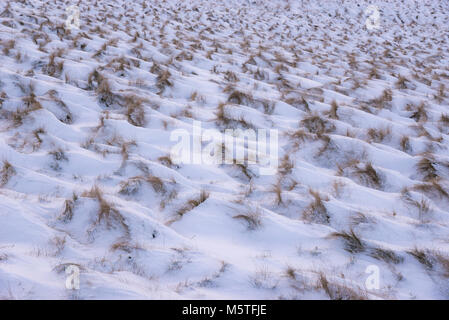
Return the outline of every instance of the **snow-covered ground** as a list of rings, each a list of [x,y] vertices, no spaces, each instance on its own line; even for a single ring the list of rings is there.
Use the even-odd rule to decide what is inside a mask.
[[[436,299],[449,299],[449,2],[437,0],[373,1],[314,0],[280,1],[194,0],[190,1],[108,0],[85,1],[5,0],[0,2],[0,264],[0,299]],[[176,143],[169,138],[179,128],[193,133],[194,122],[206,129],[270,129],[278,131],[279,170],[273,175],[261,175],[257,166],[242,164],[174,164],[169,154]],[[80,268],[80,290],[66,289],[67,266]],[[370,4],[379,7],[379,28],[367,28],[366,20],[373,12],[364,12]],[[69,5],[78,5],[80,28],[69,28],[77,19],[66,24]]]

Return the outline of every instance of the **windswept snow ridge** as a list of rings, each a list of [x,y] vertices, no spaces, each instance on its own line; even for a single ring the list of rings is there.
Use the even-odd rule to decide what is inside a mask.
[[[449,299],[449,1],[345,1],[341,0],[267,1],[194,0],[190,1],[107,0],[85,1],[4,0],[0,4],[0,299],[417,299]],[[181,129],[193,134],[197,123],[204,129],[276,130],[278,170],[274,175],[261,175],[256,165],[238,164],[175,163],[171,157],[173,132]],[[79,289],[68,287],[66,270],[79,269]],[[373,11],[366,11],[371,4],[379,11],[378,24],[372,23]]]

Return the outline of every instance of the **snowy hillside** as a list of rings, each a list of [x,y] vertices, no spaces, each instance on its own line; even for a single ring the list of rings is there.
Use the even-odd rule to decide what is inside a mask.
[[[245,1],[228,0],[156,1],[98,0],[74,1],[46,0],[5,0],[0,2],[0,299],[449,299],[449,2],[436,0],[417,1],[271,0]],[[266,130],[270,152],[262,155],[255,164],[243,161],[212,163],[199,153],[208,143],[197,140],[206,128],[222,134],[231,129],[237,142],[246,139],[239,133]],[[192,160],[178,162],[174,157],[177,133],[188,133],[192,141]],[[80,290],[67,289],[68,267],[79,269]],[[224,141],[213,140],[208,151],[227,151]],[[366,11],[370,5],[378,6],[379,19],[373,28],[374,11]]]

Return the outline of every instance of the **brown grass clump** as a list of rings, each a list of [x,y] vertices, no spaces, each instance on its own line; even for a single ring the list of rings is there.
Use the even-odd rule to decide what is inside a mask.
[[[60,121],[66,124],[72,124],[73,122],[73,116],[69,109],[65,103],[65,102],[58,98],[57,93],[55,90],[50,90],[48,93],[51,100],[55,102],[62,110],[64,113],[63,117],[58,117]]]
[[[137,144],[135,141],[130,141],[126,142],[122,142],[121,145],[121,150],[120,152],[122,156],[122,167],[125,166],[126,162],[129,158],[130,148],[134,146],[134,147],[138,145]]]
[[[358,159],[354,159],[347,162],[342,165],[338,165],[338,170],[337,175],[344,176],[346,172],[355,175],[360,181],[363,185],[374,188],[380,189],[382,185],[382,181],[379,175],[370,162],[362,165]],[[346,171],[349,170],[349,172]]]
[[[234,220],[235,219],[241,220],[245,222],[248,230],[255,230],[261,227],[262,225],[261,214],[259,210],[257,209],[248,209],[247,212],[233,216]]]
[[[105,222],[108,228],[110,228],[115,220],[124,230],[126,235],[129,235],[130,229],[129,231],[129,226],[125,222],[125,220],[121,213],[115,208],[113,204],[109,202],[105,199],[102,191],[98,185],[94,185],[91,190],[87,191],[82,194],[83,197],[92,198],[96,199],[99,205],[99,209],[97,213],[97,218],[93,226],[100,224],[101,222]]]
[[[1,45],[3,46],[3,50],[2,51],[4,55],[9,56],[11,52],[15,47],[16,46],[16,42],[13,38],[12,40],[2,41],[0,44]]]
[[[225,103],[220,103],[217,108],[217,110],[215,114],[216,118],[216,121],[225,125],[230,124],[228,123],[232,120],[226,115],[226,109],[225,111],[226,105]]]
[[[449,194],[446,190],[440,183],[438,179],[434,179],[424,183],[413,186],[412,190],[416,190],[430,195],[435,194],[436,194],[441,198],[443,197],[449,199]]]
[[[413,257],[428,270],[435,272],[440,275],[446,278],[449,278],[449,255],[446,253],[431,249],[420,249],[416,247],[406,252]]]
[[[435,168],[436,162],[431,160],[431,159],[423,157],[417,164],[416,167],[418,172],[423,176],[423,180],[426,181],[430,181],[435,179],[438,178],[437,169]]]
[[[239,81],[238,77],[237,76],[234,72],[230,71],[227,71],[224,76],[224,79],[227,81],[231,82],[235,82]]]
[[[156,176],[155,176],[148,174],[144,179],[146,182],[150,184],[155,192],[160,193],[162,194],[166,192],[166,188],[164,183],[163,180]]]
[[[282,204],[283,204],[282,193],[282,188],[281,179],[279,179],[276,184],[275,183],[272,187],[272,192],[275,194],[276,198],[276,205],[278,206]]]
[[[76,196],[74,195],[75,196],[71,199],[69,199],[65,200],[63,210],[61,214],[58,218],[60,220],[64,222],[68,222],[72,220],[74,212],[76,200],[77,200]]]
[[[324,291],[331,300],[366,300],[367,298],[366,293],[359,289],[355,289],[343,284],[329,282],[325,274],[322,272],[319,274],[317,288],[324,290]]]
[[[355,172],[358,175],[360,179],[365,185],[376,188],[380,188],[382,184],[381,179],[376,171],[370,162],[369,162],[365,164],[364,168],[357,168]]]
[[[166,87],[171,87],[173,86],[173,82],[170,80],[171,76],[171,73],[167,70],[163,71],[161,71],[158,75],[156,81],[156,85],[159,90],[159,94],[161,94],[165,91]]]
[[[345,246],[345,250],[351,253],[359,253],[365,251],[366,247],[360,238],[353,230],[351,228],[349,232],[344,231],[342,232],[335,232],[330,235],[331,237],[340,238],[344,240]]]
[[[335,180],[332,185],[332,189],[334,197],[339,198],[343,195],[344,189],[346,185],[346,183],[340,180]]]
[[[311,112],[309,105],[307,101],[304,97],[301,96],[301,99],[295,98],[289,98],[285,100],[286,103],[294,107],[302,110],[309,113],[310,112]]]
[[[132,195],[136,194],[139,190],[141,185],[142,185],[142,178],[140,177],[134,177],[120,183],[120,189],[119,193],[123,195]]]
[[[63,149],[59,148],[55,150],[49,152],[49,154],[52,158],[54,162],[51,164],[51,168],[57,171],[61,169],[60,162],[63,161],[67,161],[69,160],[65,153]]]
[[[435,262],[434,262],[430,253],[430,251],[426,250],[422,250],[415,247],[414,249],[407,251],[407,253],[414,257],[417,261],[430,270],[433,269],[434,265]]]
[[[133,125],[139,127],[144,127],[146,123],[146,119],[145,110],[143,105],[144,99],[142,99],[138,97],[133,95],[134,96],[127,96],[125,99],[126,114],[128,122]]]
[[[251,181],[254,175],[250,169],[249,168],[247,163],[239,164],[241,163],[236,163],[235,162],[234,167],[238,168],[249,181]]]
[[[313,138],[313,135],[309,133],[302,129],[299,129],[292,132],[288,132],[287,134],[290,138],[294,140],[294,145],[297,147],[304,142],[309,139]]]
[[[420,201],[413,199],[412,196],[407,188],[406,188],[402,190],[401,194],[401,198],[408,204],[412,206],[417,208],[420,221],[424,221],[424,217],[428,216],[428,214],[432,211],[430,202],[423,197],[422,197]]]
[[[168,156],[162,156],[158,158],[158,161],[163,165],[170,168],[174,168],[177,167],[172,161],[170,157]]]
[[[392,90],[390,89],[385,89],[380,97],[373,100],[371,102],[376,108],[380,109],[388,107],[387,103],[392,101]]]
[[[334,99],[331,104],[331,108],[329,112],[329,116],[331,119],[335,119],[338,120],[339,118],[338,114],[337,113],[339,107],[336,101]]]
[[[335,126],[327,120],[316,114],[314,115],[310,115],[305,118],[300,122],[301,126],[305,127],[310,133],[315,134],[319,136],[321,136],[326,133],[332,132],[335,128]]]
[[[128,241],[124,239],[121,239],[111,245],[111,251],[116,251],[118,250],[123,251],[127,253],[130,253],[137,250],[142,250],[142,247],[138,244],[133,244]]]
[[[96,69],[95,68],[88,76],[88,89],[91,90],[97,87],[101,83],[104,78],[102,74]]]
[[[436,252],[435,255],[436,259],[440,265],[442,270],[442,275],[447,278],[449,278],[449,255],[447,254]]]
[[[40,147],[43,142],[43,141],[40,135],[42,135],[46,133],[45,129],[43,128],[38,128],[34,130],[33,130],[32,134],[36,142],[33,145],[33,151],[34,151],[40,148]]]
[[[62,73],[64,66],[64,60],[62,60],[58,62],[56,62],[56,58],[60,58],[64,53],[64,49],[57,49],[56,51],[50,54],[49,58],[49,62],[43,68],[43,72],[48,75],[52,77],[60,77]]]
[[[198,197],[188,200],[181,208],[176,211],[177,216],[176,220],[180,219],[181,218],[188,212],[194,209],[199,206],[203,203],[209,198],[210,194],[207,192],[203,190]]]
[[[303,212],[303,218],[307,221],[315,223],[325,224],[329,224],[330,220],[330,216],[329,215],[326,207],[323,202],[323,199],[319,192],[310,189],[309,192],[314,199],[309,205]]]
[[[296,272],[295,268],[294,268],[291,266],[287,266],[286,270],[285,271],[285,275],[288,279],[289,278],[293,280],[296,280]]]
[[[413,110],[414,109],[410,110],[413,111],[412,115],[409,117],[415,120],[417,122],[425,122],[428,120],[428,116],[426,110],[427,106],[423,103],[420,104],[420,105]]]
[[[373,142],[380,143],[384,141],[385,139],[391,135],[391,129],[392,128],[388,127],[383,129],[370,128],[367,133],[369,138],[369,142]]]
[[[279,165],[278,172],[283,176],[290,175],[294,167],[294,163],[290,158],[288,154],[285,154],[283,158],[282,157],[281,162]]]
[[[410,140],[408,136],[403,136],[400,141],[400,145],[403,151],[407,153],[412,151],[412,146],[411,148]]]
[[[237,90],[233,90],[231,94],[230,94],[228,98],[228,102],[231,103],[241,105],[249,105],[253,103],[254,101],[253,96],[252,98],[251,94],[247,93]]]
[[[400,76],[399,74],[398,79],[396,83],[396,87],[399,89],[407,89],[407,83],[409,80],[405,77],[401,75]]]
[[[5,115],[6,118],[12,120],[14,127],[18,127],[22,125],[26,117],[31,113],[35,111],[43,108],[41,104],[37,99],[33,91],[34,89],[30,84],[30,90],[29,95],[23,97],[22,99],[25,109],[18,109],[13,112],[6,112]]]
[[[443,102],[445,97],[447,97],[446,92],[447,90],[444,84],[442,83],[441,83],[438,88],[437,93],[435,96],[435,100],[436,99],[438,103],[442,103]]]
[[[448,127],[449,127],[449,114],[442,114],[439,120],[440,123]]]
[[[115,94],[113,93],[108,80],[104,78],[103,78],[99,84],[96,90],[99,100],[99,102],[107,107],[111,107],[115,101]]]
[[[2,169],[0,171],[0,187],[2,187],[6,185],[13,176],[17,174],[16,170],[14,168],[10,162],[6,160],[4,160]]]
[[[403,262],[404,258],[398,255],[393,251],[388,249],[380,248],[373,248],[370,253],[370,256],[376,259],[384,261],[387,263],[399,264],[399,263]]]

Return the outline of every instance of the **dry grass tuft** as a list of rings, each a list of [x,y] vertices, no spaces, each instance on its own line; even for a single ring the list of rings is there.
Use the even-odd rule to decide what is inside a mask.
[[[392,101],[392,90],[390,89],[385,89],[380,97],[375,99],[371,101],[371,104],[373,104],[373,106],[379,109],[388,108],[388,103]]]
[[[384,261],[387,263],[399,264],[399,263],[403,262],[404,258],[398,255],[393,251],[388,249],[382,248],[373,248],[370,253],[370,256],[376,259]]]
[[[64,53],[64,49],[57,49],[56,51],[50,54],[48,64],[46,64],[43,68],[43,72],[48,75],[52,77],[60,77],[63,71],[64,65],[64,60],[60,60],[59,62],[56,62],[56,58],[60,58]]]
[[[99,100],[99,102],[107,107],[111,107],[114,104],[115,100],[115,94],[113,93],[108,80],[106,78],[102,78],[100,83],[98,85],[96,92],[98,96]]]
[[[303,212],[303,218],[307,221],[315,223],[325,224],[329,224],[330,220],[330,216],[329,215],[326,207],[323,202],[323,199],[319,192],[310,189],[309,192],[314,199],[309,205]],[[324,200],[327,201],[327,198]]]
[[[431,160],[431,159],[423,157],[418,163],[416,166],[418,172],[423,176],[423,180],[426,181],[430,181],[435,179],[439,177],[438,176],[436,168],[435,169],[436,162]]]
[[[146,182],[150,184],[155,192],[163,194],[166,192],[166,188],[164,183],[163,180],[156,176],[154,176],[150,174],[149,174],[144,178]],[[201,197],[205,197],[207,195],[202,193],[201,196]]]
[[[344,231],[340,232],[335,232],[330,235],[332,237],[336,238],[340,238],[344,240],[345,246],[345,250],[351,253],[359,253],[365,251],[366,247],[360,238],[351,228],[349,232]]]
[[[62,222],[67,222],[72,220],[74,212],[75,206],[75,201],[72,199],[67,199],[66,201],[65,199],[63,211],[59,217],[58,219],[64,221]]]
[[[275,194],[276,198],[276,205],[278,206],[282,204],[283,204],[282,193],[282,186],[281,179],[279,179],[276,184],[272,185],[272,189],[271,189],[274,194]]]
[[[215,120],[220,123],[225,125],[230,124],[228,123],[232,120],[227,116],[226,111],[226,103],[220,103],[217,108],[217,110],[215,113],[216,118]]]
[[[446,190],[440,183],[438,179],[434,179],[424,183],[415,185],[412,189],[415,190],[426,193],[426,194],[431,195],[437,194],[441,199],[443,197],[449,199],[449,194]]]
[[[425,122],[428,120],[428,116],[426,110],[427,106],[423,103],[422,103],[417,107],[415,108],[409,105],[408,107],[412,109],[413,112],[410,118],[414,119],[417,122]]]
[[[16,46],[16,41],[13,39],[5,41],[1,41],[0,45],[4,46],[3,47],[2,51],[5,56],[9,56],[11,52]]]
[[[406,187],[401,193],[401,198],[407,203],[412,206],[417,208],[420,221],[424,222],[424,218],[429,215],[430,212],[431,214],[431,206],[430,202],[423,197],[422,197],[420,201],[413,199],[408,189]]]
[[[159,94],[161,94],[165,91],[166,87],[171,87],[173,86],[173,82],[170,80],[171,76],[171,73],[167,70],[163,71],[161,71],[158,75],[156,81],[156,85],[159,90]]]
[[[59,148],[55,150],[49,152],[49,156],[50,154],[53,160],[53,163],[51,164],[51,168],[56,171],[60,170],[61,169],[60,162],[63,161],[68,161],[68,158],[65,153],[63,149]]]
[[[292,170],[294,167],[294,162],[290,159],[289,154],[285,154],[283,158],[282,157],[281,162],[279,165],[278,172],[283,176],[285,176],[291,174]]]
[[[442,114],[439,120],[440,123],[448,127],[449,127],[449,114]]]
[[[286,103],[294,107],[309,113],[311,112],[309,105],[309,104],[305,98],[301,96],[301,99],[295,98],[289,98],[285,100]]]
[[[171,156],[162,156],[157,159],[162,165],[163,165],[170,168],[174,168],[177,167],[172,161],[170,157]]]
[[[195,198],[188,200],[181,208],[176,211],[177,217],[179,219],[183,217],[187,212],[189,212],[199,206],[203,203],[209,198],[210,194],[206,191],[202,190],[199,196]]]
[[[139,98],[138,96],[133,95],[125,97],[125,102],[126,114],[128,122],[133,125],[139,127],[144,127],[146,123],[146,120],[145,109],[143,105],[144,99]]]
[[[287,266],[286,270],[285,271],[285,275],[288,279],[289,278],[293,280],[296,280],[296,272],[295,268],[294,268],[291,266]]]
[[[56,236],[49,241],[50,246],[54,247],[55,251],[54,249],[53,255],[56,256],[60,255],[63,250],[64,250],[66,243],[66,237],[60,237]]]
[[[434,262],[430,253],[430,251],[426,250],[419,249],[415,247],[414,249],[407,251],[407,253],[414,257],[417,261],[430,270],[433,269],[434,265],[435,262]]]
[[[235,219],[241,220],[245,222],[248,230],[255,230],[259,229],[262,225],[261,215],[260,211],[257,207],[256,209],[249,209],[244,213],[233,216],[234,220]]]
[[[3,113],[6,119],[12,120],[14,127],[18,127],[22,125],[26,117],[30,115],[33,112],[39,110],[43,108],[41,104],[37,99],[34,93],[34,87],[30,84],[29,95],[22,97],[22,101],[25,107],[25,109],[18,108],[16,111],[10,112],[5,111],[1,113]],[[28,90],[23,88],[22,90]]]
[[[338,114],[337,113],[339,107],[336,101],[334,99],[331,104],[331,108],[329,112],[329,116],[331,119],[335,119],[338,120],[339,118]]]
[[[363,165],[356,159],[354,159],[347,162],[343,165],[338,165],[338,170],[337,174],[341,176],[345,174],[346,169],[349,169],[352,174],[356,175],[362,184],[366,186],[378,189],[382,188],[382,181],[379,175],[370,162]]]
[[[400,145],[403,151],[408,153],[412,151],[412,146],[411,148],[410,140],[408,136],[402,136],[401,140],[400,141]]]
[[[322,272],[319,274],[317,288],[324,290],[324,291],[331,300],[366,300],[367,298],[366,293],[359,289],[355,289],[343,284],[329,282],[325,274]]]
[[[409,82],[409,80],[405,77],[401,75],[400,76],[399,74],[398,79],[396,83],[396,87],[399,89],[407,89],[407,82]]]
[[[123,195],[132,195],[136,194],[139,190],[142,184],[142,178],[140,177],[134,177],[120,183],[120,189],[119,193]]]
[[[309,139],[313,139],[313,135],[309,133],[302,129],[298,129],[298,130],[291,132],[287,133],[288,137],[289,137],[294,140],[294,144],[297,148],[298,147],[304,142]]]
[[[130,253],[137,250],[142,250],[142,247],[138,244],[133,244],[128,241],[125,239],[119,239],[118,241],[111,245],[111,251],[115,251],[119,250],[128,253]]]
[[[391,128],[389,127],[381,129],[371,128],[370,128],[367,133],[369,138],[369,142],[373,142],[380,143],[384,141],[387,137],[391,136]]]
[[[317,114],[313,114],[315,115],[310,115],[303,119],[300,123],[300,125],[306,128],[310,133],[315,134],[318,136],[322,136],[323,134],[333,132],[331,131],[335,130],[335,126],[327,120],[323,118]]]
[[[247,93],[237,90],[233,90],[229,96],[227,101],[230,103],[241,105],[249,105],[253,103],[255,101],[254,100],[251,94]]]
[[[97,214],[97,218],[95,222],[94,226],[99,224],[104,221],[108,228],[112,227],[114,221],[118,223],[124,230],[126,235],[129,235],[130,229],[129,231],[129,226],[125,223],[125,219],[112,203],[108,202],[104,197],[103,193],[99,186],[95,185],[90,190],[83,192],[82,197],[93,198],[97,200],[99,205],[99,209]]]
[[[4,159],[2,168],[0,171],[0,187],[2,187],[6,185],[14,175],[18,174],[17,173],[15,169],[9,161],[5,160]]]
[[[446,278],[449,278],[449,254],[441,252],[437,250],[429,249],[420,249],[416,247],[406,252],[413,257],[428,270],[435,272],[440,275]]]

